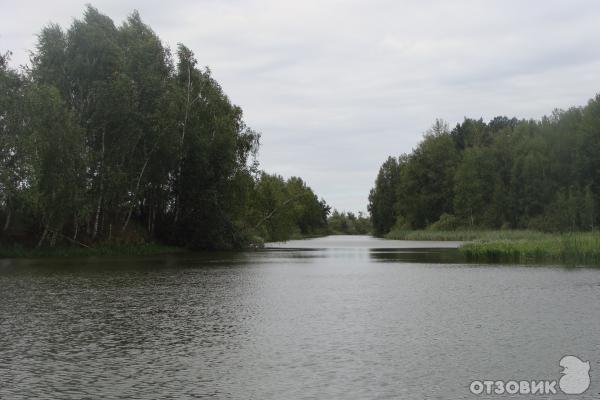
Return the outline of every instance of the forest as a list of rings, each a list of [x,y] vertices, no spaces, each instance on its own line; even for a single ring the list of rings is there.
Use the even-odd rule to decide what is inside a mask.
[[[357,214],[350,212],[340,212],[334,209],[328,218],[328,230],[329,234],[360,235],[372,234],[372,228],[369,216],[365,215],[361,212]]]
[[[375,234],[384,235],[390,232],[424,229],[439,231],[495,229],[528,229],[536,231],[557,232],[594,231],[598,223],[597,211],[600,199],[600,95],[589,101],[585,106],[556,111],[538,120],[520,120],[516,118],[497,117],[488,122],[466,118],[452,129],[443,120],[437,120],[410,154],[388,158],[381,166],[369,198],[369,209]]]
[[[134,11],[121,26],[89,5],[81,19],[76,19],[67,30],[52,23],[41,30],[28,67],[15,69],[9,66],[10,52],[0,56],[0,243],[17,243],[33,247],[51,247],[59,245],[90,246],[99,243],[134,244],[154,242],[197,249],[223,249],[241,247],[254,243],[325,233],[330,208],[301,178],[285,178],[259,170],[257,158],[260,134],[245,125],[241,108],[233,104],[213,77],[208,67],[200,68],[192,50],[179,43],[174,54]]]

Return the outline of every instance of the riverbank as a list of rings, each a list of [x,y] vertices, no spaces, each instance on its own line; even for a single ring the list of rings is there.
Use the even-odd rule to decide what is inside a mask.
[[[535,240],[547,238],[554,235],[537,231],[525,230],[462,230],[448,231],[426,230],[393,230],[383,237],[387,239],[398,240],[420,240],[443,241],[484,241],[486,242],[504,240]]]
[[[466,261],[485,262],[542,263],[544,262],[592,264],[600,264],[600,233],[573,233],[553,234],[527,230],[441,231],[419,230],[415,231],[394,231],[385,236],[385,239],[419,241],[465,241],[458,249]],[[18,245],[0,246],[0,258],[102,257],[121,256],[143,256],[182,253],[190,250],[180,247],[157,244],[125,245],[109,245],[103,244],[91,247],[65,246],[34,248]],[[327,235],[300,235],[289,240],[299,240],[320,237]],[[249,249],[262,247],[264,242],[249,246]]]
[[[31,248],[19,245],[5,246],[0,246],[0,258],[19,258],[72,257],[138,256],[169,254],[180,253],[187,251],[185,248],[158,244],[143,244],[139,245],[100,245],[92,247],[72,246],[66,246]]]
[[[416,230],[418,231],[393,231],[386,235],[386,239],[402,240],[463,241],[469,242],[460,246],[459,250],[468,261],[485,262],[506,262],[529,263],[544,262],[594,264],[600,264],[600,233],[596,232],[564,233],[545,233],[537,231],[523,230],[486,230],[482,231],[470,230],[444,231]]]
[[[469,261],[481,261],[490,262],[503,261],[524,263],[541,262],[552,262],[572,264],[600,264],[600,233],[566,233],[547,235],[543,237],[508,240],[478,241],[464,244],[459,249]]]
[[[184,247],[159,244],[153,243],[122,245],[110,244],[97,244],[93,246],[63,245],[58,245],[55,247],[50,247],[46,246],[38,248],[17,244],[6,244],[0,244],[0,258],[49,258],[56,257],[60,258],[79,257],[102,257],[125,256],[141,256],[158,255],[180,253],[192,251]],[[234,249],[237,250],[255,250],[263,247],[266,242],[264,238],[257,236],[250,238],[245,247]],[[303,235],[299,233],[292,234],[288,240],[295,240],[312,239],[327,236],[328,232]]]

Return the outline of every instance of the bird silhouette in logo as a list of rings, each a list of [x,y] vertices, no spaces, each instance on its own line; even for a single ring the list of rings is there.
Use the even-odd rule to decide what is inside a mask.
[[[590,387],[590,375],[589,377],[590,366],[589,361],[584,362],[575,356],[568,355],[562,358],[559,364],[563,369],[560,373],[564,375],[560,379],[559,386],[563,393],[568,394],[582,394]]]

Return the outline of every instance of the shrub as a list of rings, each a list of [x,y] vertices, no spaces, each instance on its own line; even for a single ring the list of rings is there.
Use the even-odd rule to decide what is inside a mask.
[[[428,226],[426,230],[441,231],[453,231],[457,229],[460,225],[459,219],[453,215],[448,213],[444,213],[440,216],[439,220]]]

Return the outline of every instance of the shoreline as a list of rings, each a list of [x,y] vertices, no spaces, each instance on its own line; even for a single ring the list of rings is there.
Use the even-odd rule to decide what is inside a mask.
[[[16,259],[29,258],[33,259],[46,258],[71,258],[84,257],[143,256],[177,254],[198,252],[201,253],[211,251],[251,251],[263,248],[266,242],[263,240],[256,240],[241,248],[223,249],[191,249],[181,246],[168,245],[157,243],[133,244],[126,245],[106,244],[98,244],[95,246],[86,247],[71,245],[66,246],[62,245],[54,247],[42,247],[40,248],[30,247],[20,244],[0,244],[0,259]],[[327,236],[327,234],[314,234],[312,235],[294,235],[289,240],[295,240],[312,239]]]
[[[474,230],[440,231],[416,230],[414,231],[393,231],[379,238],[389,240],[416,241],[436,241],[440,242],[453,241],[465,242],[456,248],[466,262],[497,263],[501,262],[526,264],[547,263],[600,265],[600,232],[547,233],[523,230],[486,230],[478,231]],[[153,243],[135,245],[112,245],[102,244],[89,248],[70,246],[32,248],[17,244],[9,245],[0,245],[0,259],[33,258],[31,259],[48,258],[106,257],[121,256],[128,257],[179,254],[195,251],[186,248]],[[267,242],[253,244],[236,250],[243,251],[251,251],[262,248]],[[325,237],[329,234],[289,238],[289,240],[301,240]],[[207,250],[196,250],[201,253]]]
[[[133,245],[100,245],[93,247],[83,248],[85,247],[65,246],[33,248],[20,245],[0,245],[0,259],[13,259],[30,258],[34,259],[45,258],[66,258],[89,257],[134,256],[160,255],[185,253],[191,251],[185,248],[152,243],[147,244]]]
[[[526,230],[472,230],[440,231],[416,230],[414,231],[393,231],[384,236],[384,239],[401,240],[445,241],[452,240],[466,241],[458,249],[467,261],[474,262],[495,263],[504,262],[528,264],[535,263],[550,263],[600,265],[600,232],[584,232],[550,233]]]

